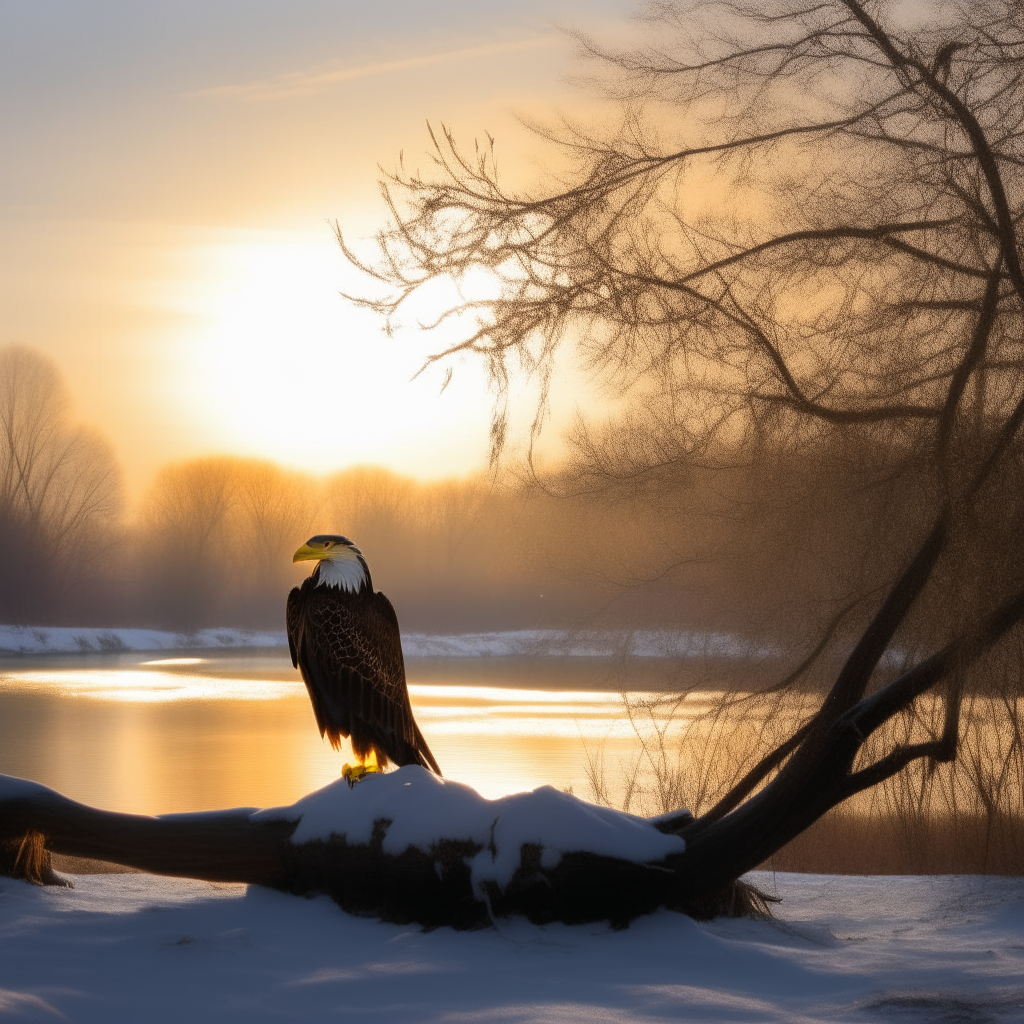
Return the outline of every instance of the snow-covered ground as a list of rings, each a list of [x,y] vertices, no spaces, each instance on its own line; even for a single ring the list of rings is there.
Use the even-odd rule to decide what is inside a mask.
[[[667,1021],[801,1021],[995,1022],[1024,1020],[1024,880],[969,877],[838,878],[825,876],[755,875],[752,880],[784,897],[773,923],[724,920],[701,924],[669,912],[656,913],[617,933],[604,927],[534,926],[517,919],[483,932],[423,931],[347,916],[326,898],[304,899],[254,887],[219,885],[133,874],[76,876],[74,889],[42,888],[0,878],[0,1017],[16,1020],[100,1022],[175,1022],[350,1020],[412,1022],[584,1022],[588,1024]]]
[[[759,657],[772,653],[766,648],[752,645],[732,634],[664,631],[629,631],[512,630],[508,631],[447,635],[437,635],[411,632],[402,635],[405,657],[462,657],[540,655],[559,655],[601,657],[625,654],[642,657]],[[287,646],[285,631],[260,631],[229,628],[207,629],[188,633],[145,629],[113,628],[36,627],[0,625],[0,653],[32,654],[49,653],[75,653],[269,647]]]

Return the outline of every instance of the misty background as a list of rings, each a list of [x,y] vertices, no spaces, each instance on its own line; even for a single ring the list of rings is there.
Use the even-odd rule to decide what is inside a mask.
[[[747,438],[726,458],[704,469],[672,447],[672,428],[653,413],[595,427],[580,420],[565,440],[569,456],[557,469],[540,475],[521,462],[463,478],[421,483],[380,467],[364,466],[316,477],[252,457],[213,456],[168,464],[134,504],[126,502],[117,452],[100,434],[78,425],[61,372],[49,358],[27,347],[0,348],[0,619],[8,624],[155,627],[187,631],[209,627],[282,628],[286,592],[307,574],[308,566],[291,564],[292,552],[313,533],[342,532],[363,548],[376,586],[392,597],[404,629],[440,632],[542,628],[727,630],[762,646],[767,640],[784,657],[799,654],[811,619],[883,581],[920,531],[914,490],[928,489],[912,450],[882,440],[819,439],[811,452]],[[1011,551],[1006,523],[995,523],[991,542]]]

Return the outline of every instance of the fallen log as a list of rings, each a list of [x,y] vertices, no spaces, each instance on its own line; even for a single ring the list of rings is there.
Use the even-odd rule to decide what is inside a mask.
[[[683,842],[642,819],[592,806],[549,788],[488,802],[467,787],[441,780],[415,767],[361,781],[353,791],[340,781],[290,807],[261,811],[252,808],[154,817],[103,811],[71,800],[39,784],[0,775],[0,873],[40,884],[68,884],[52,867],[50,853],[108,861],[162,875],[263,885],[299,895],[327,894],[345,911],[397,923],[465,929],[486,927],[499,919],[519,914],[538,924],[559,921],[572,924],[605,921],[618,928],[663,906],[702,920],[717,916],[768,916],[764,895],[739,881],[694,897],[692,885],[681,885]],[[575,830],[580,836],[580,850],[567,841]],[[650,851],[674,851],[652,859],[643,858]]]

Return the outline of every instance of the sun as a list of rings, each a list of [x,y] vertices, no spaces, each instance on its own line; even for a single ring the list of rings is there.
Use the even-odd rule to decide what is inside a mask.
[[[267,458],[299,468],[321,472],[369,461],[421,477],[467,472],[479,466],[485,449],[491,399],[479,368],[467,364],[441,400],[442,370],[412,380],[429,350],[419,331],[400,338],[387,338],[377,317],[340,296],[353,274],[325,229],[326,238],[286,232],[247,232],[195,249],[187,331],[175,381],[177,401],[187,406],[216,450]]]

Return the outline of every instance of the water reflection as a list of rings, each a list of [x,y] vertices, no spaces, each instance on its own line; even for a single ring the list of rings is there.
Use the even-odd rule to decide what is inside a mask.
[[[282,652],[157,659],[138,655],[30,658],[0,666],[0,772],[34,779],[90,804],[120,810],[151,813],[287,803],[337,778],[349,751],[335,753],[319,738],[304,687]],[[473,785],[489,798],[547,783],[587,792],[582,738],[602,742],[609,763],[633,749],[633,734],[606,666],[581,659],[471,659],[410,661],[410,692],[417,718],[447,776]],[[694,711],[705,702],[695,697]]]
[[[29,671],[5,678],[14,691],[56,694],[68,698],[80,697],[89,699],[130,703],[150,703],[205,700],[275,700],[301,689],[302,684],[286,683],[274,681],[226,678],[146,669],[145,664],[139,669],[76,669]],[[195,664],[201,659],[180,659]]]

